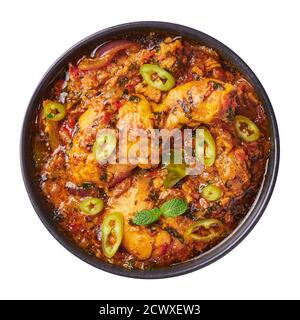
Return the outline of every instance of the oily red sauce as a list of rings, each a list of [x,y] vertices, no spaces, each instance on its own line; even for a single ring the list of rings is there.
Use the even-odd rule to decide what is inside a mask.
[[[52,94],[44,99],[44,105],[50,100],[63,104],[66,109],[66,118],[57,122],[48,121],[45,117],[42,106],[38,108],[33,141],[33,153],[37,176],[42,192],[52,209],[53,217],[59,225],[79,246],[98,258],[128,269],[144,269],[169,266],[175,263],[183,262],[202,253],[218,243],[234,230],[247,213],[256,196],[262,181],[270,149],[267,118],[262,104],[251,85],[240,72],[226,62],[214,50],[178,37],[174,38],[150,34],[119,50],[115,48],[125,43],[112,43],[103,58],[102,46],[90,57],[83,57],[78,61],[70,61],[66,75],[54,84]],[[151,114],[149,122],[153,128],[164,128],[168,122],[168,116],[177,109],[167,109],[157,112],[157,106],[163,104],[169,93],[152,88],[144,82],[138,68],[145,63],[158,65],[169,72],[175,78],[175,90],[184,84],[203,81],[207,78],[218,81],[203,93],[204,99],[208,99],[216,90],[220,90],[220,82],[229,87],[231,91],[228,100],[221,101],[220,112],[207,122],[191,125],[191,107],[179,101],[187,120],[186,124],[176,120],[171,125],[181,129],[204,125],[210,132],[216,144],[216,159],[214,165],[204,169],[203,173],[195,177],[186,176],[171,188],[165,188],[163,182],[166,177],[166,170],[162,165],[146,167],[137,166],[128,170],[118,167],[108,167],[89,160],[99,126],[116,129],[126,105],[134,103],[136,95],[145,99]],[[113,257],[108,258],[103,254],[101,225],[105,216],[117,208],[124,216],[124,231],[122,243]],[[138,209],[150,209],[174,198],[184,199],[188,204],[188,210],[182,215],[171,218],[162,218],[150,225],[138,226],[131,221]],[[223,225],[222,232],[211,241],[199,241],[187,238],[185,231],[200,219],[218,219]],[[250,142],[244,141],[237,135],[234,123],[235,115],[245,115],[257,125],[261,133],[257,141]],[[104,209],[98,214],[90,216],[81,213],[80,203],[89,196],[104,200]],[[209,184],[215,184],[222,189],[222,197],[217,201],[209,201],[202,196],[201,188]],[[83,126],[80,119],[90,109],[95,110],[94,117]],[[199,229],[199,236],[218,231],[212,225],[211,230]],[[138,105],[135,117],[140,117]]]

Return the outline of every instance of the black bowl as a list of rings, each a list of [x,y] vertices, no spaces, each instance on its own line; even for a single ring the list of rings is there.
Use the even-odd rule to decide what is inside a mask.
[[[40,82],[31,99],[25,115],[21,136],[21,144],[20,148],[21,158],[21,166],[25,185],[34,209],[43,223],[49,231],[65,248],[84,261],[98,268],[111,273],[128,277],[153,279],[158,278],[165,278],[185,274],[204,267],[222,257],[231,250],[248,235],[263,213],[270,199],[276,181],[279,163],[279,135],[275,115],[269,99],[259,80],[245,62],[230,49],[217,40],[199,31],[180,25],[163,22],[150,22],[146,21],[123,24],[100,31],[82,40],[63,54],[46,73]],[[65,72],[68,61],[76,62],[83,54],[88,54],[97,46],[105,41],[124,36],[139,36],[153,31],[164,34],[178,35],[214,49],[225,59],[237,67],[254,87],[264,106],[270,125],[271,151],[263,183],[254,203],[241,223],[230,235],[217,245],[208,251],[186,262],[169,267],[145,271],[137,270],[127,270],[103,261],[89,254],[80,248],[59,229],[57,224],[54,220],[48,205],[41,195],[39,188],[34,178],[34,172],[31,145],[32,124],[34,120],[36,109],[48,94],[53,83]]]

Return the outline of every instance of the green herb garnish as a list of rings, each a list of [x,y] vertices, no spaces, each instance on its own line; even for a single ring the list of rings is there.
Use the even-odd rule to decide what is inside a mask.
[[[157,201],[159,198],[159,194],[156,192],[152,190],[153,191],[150,191],[149,195],[149,199],[155,202],[157,202]]]
[[[175,238],[176,238],[182,243],[184,243],[184,239],[182,235],[175,229],[171,227],[165,227],[163,230],[167,232],[172,236]]]
[[[224,90],[224,89],[223,85],[217,82],[213,81],[210,82],[215,90]]]
[[[182,199],[178,198],[175,198],[170,200],[166,202],[159,208],[154,208],[150,210],[142,210],[140,211],[133,217],[132,222],[137,225],[146,225],[151,224],[159,219],[162,214],[166,217],[175,217],[181,215],[188,209],[188,205],[186,201]]]
[[[162,213],[165,217],[175,217],[184,213],[188,208],[187,202],[184,200],[179,198],[175,198],[166,202],[162,205],[160,209]]]
[[[119,86],[124,87],[124,85],[130,80],[126,77],[123,77],[119,78],[118,82]]]
[[[232,107],[230,105],[229,107],[226,114],[228,121],[233,121],[235,116],[235,113]]]
[[[81,186],[83,189],[88,190],[92,188],[93,186],[93,184],[89,182],[83,182]]]
[[[160,210],[157,208],[155,208],[151,210],[143,210],[137,213],[132,220],[133,223],[137,225],[147,225],[152,223],[156,221],[160,218],[161,214]]]
[[[132,95],[129,97],[129,101],[132,102],[137,103],[141,100],[140,99],[138,96]]]
[[[102,181],[107,181],[107,172],[105,171],[101,174],[100,179]]]

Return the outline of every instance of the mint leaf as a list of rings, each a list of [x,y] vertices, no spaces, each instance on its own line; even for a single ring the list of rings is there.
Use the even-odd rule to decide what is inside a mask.
[[[134,224],[139,225],[147,225],[152,223],[156,221],[160,218],[161,214],[160,210],[158,208],[154,208],[151,210],[142,210],[137,213],[132,220]]]
[[[142,210],[135,215],[132,220],[133,223],[137,225],[147,225],[152,223],[158,220],[162,214],[166,217],[174,217],[178,216],[182,214],[188,209],[188,205],[186,201],[182,199],[178,198],[176,198],[166,202],[162,205],[160,209],[156,208],[154,208],[150,210]]]
[[[165,217],[174,217],[178,216],[182,214],[187,210],[188,206],[187,202],[185,200],[178,198],[174,198],[176,199],[172,199],[166,202],[161,206],[160,210]]]

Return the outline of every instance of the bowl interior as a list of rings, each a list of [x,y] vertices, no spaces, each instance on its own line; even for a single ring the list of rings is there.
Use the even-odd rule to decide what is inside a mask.
[[[261,216],[271,196],[277,176],[279,161],[279,138],[276,120],[271,104],[263,87],[253,72],[234,52],[217,40],[199,31],[184,26],[162,22],[135,22],[109,28],[96,33],[81,41],[64,53],[48,70],[37,87],[31,99],[25,115],[21,138],[21,164],[24,181],[27,191],[33,206],[38,215],[51,234],[64,246],[79,258],[96,267],[109,272],[119,275],[138,278],[162,278],[180,275],[199,269],[216,260],[227,253],[235,246],[249,233]],[[49,205],[41,195],[38,185],[35,180],[31,146],[32,127],[35,117],[35,111],[44,98],[48,96],[55,81],[63,75],[67,68],[68,62],[75,62],[83,55],[88,54],[101,43],[118,38],[128,38],[142,37],[150,32],[156,32],[163,35],[181,36],[191,41],[195,41],[203,45],[213,48],[226,60],[242,72],[247,79],[254,87],[263,104],[267,114],[270,126],[271,150],[270,156],[266,170],[265,178],[255,202],[239,226],[225,239],[216,246],[203,254],[191,260],[171,267],[144,271],[138,270],[127,270],[100,260],[81,249],[59,229]]]

